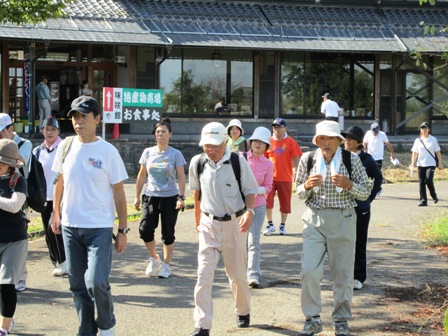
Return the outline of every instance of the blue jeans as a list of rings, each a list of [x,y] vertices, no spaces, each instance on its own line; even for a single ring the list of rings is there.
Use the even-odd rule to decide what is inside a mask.
[[[247,275],[248,279],[255,279],[259,280],[261,276],[260,263],[260,256],[261,252],[260,245],[260,240],[261,232],[264,221],[266,210],[266,203],[260,206],[255,208],[255,216],[253,217],[252,224],[249,230],[248,238],[247,242],[248,254],[248,264]]]
[[[62,226],[63,238],[65,249],[70,288],[74,297],[74,301],[80,323],[78,334],[80,336],[89,336],[97,334],[98,329],[106,330],[115,326],[116,322],[113,312],[113,305],[111,292],[108,278],[111,270],[112,250],[112,228],[103,228],[91,229],[77,228]],[[97,318],[95,321],[95,305],[97,310]]]

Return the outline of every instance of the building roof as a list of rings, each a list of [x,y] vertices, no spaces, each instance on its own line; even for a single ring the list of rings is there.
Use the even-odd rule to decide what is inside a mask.
[[[11,24],[0,24],[0,36],[5,39],[40,41],[53,41],[134,45],[166,45],[198,47],[230,47],[234,48],[306,50],[310,51],[403,52],[418,49],[424,52],[436,52],[447,51],[448,35],[437,32],[434,36],[425,36],[420,22],[433,25],[439,30],[447,26],[448,6],[444,0],[437,7],[427,6],[399,6],[395,0],[383,0],[384,6],[375,6],[372,1],[347,1],[344,6],[340,0],[335,6],[333,1],[240,1],[124,0],[91,0],[87,1],[76,1],[65,8],[65,18],[51,19],[35,26],[18,26]]]

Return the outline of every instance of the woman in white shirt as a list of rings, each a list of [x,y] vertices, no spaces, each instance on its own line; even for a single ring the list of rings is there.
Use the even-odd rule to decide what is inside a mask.
[[[443,169],[441,150],[436,138],[429,134],[430,130],[429,126],[427,122],[423,122],[420,126],[420,136],[416,139],[412,148],[412,153],[411,168],[418,166],[418,171],[419,183],[420,201],[419,206],[427,206],[427,197],[426,188],[427,186],[434,203],[438,203],[438,199],[433,182],[435,168]]]

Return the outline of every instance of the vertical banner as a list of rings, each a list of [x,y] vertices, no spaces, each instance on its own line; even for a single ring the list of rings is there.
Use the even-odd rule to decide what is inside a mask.
[[[29,134],[32,134],[34,131],[34,127],[32,127],[34,122],[31,113],[31,92],[30,90],[32,77],[31,74],[31,54],[29,48],[24,51],[24,74],[23,79],[24,81],[23,86],[24,108],[24,113],[28,116]]]

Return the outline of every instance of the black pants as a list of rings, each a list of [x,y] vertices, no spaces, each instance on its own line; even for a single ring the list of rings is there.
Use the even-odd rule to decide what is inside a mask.
[[[370,210],[363,210],[356,206],[355,210],[357,215],[356,228],[356,243],[355,254],[354,275],[354,279],[356,279],[362,283],[366,280],[367,276],[367,252],[368,230],[370,219],[371,214]]]
[[[17,301],[17,293],[13,284],[0,284],[0,312],[2,316],[8,318],[12,318],[14,315],[16,309]]]
[[[53,201],[48,201],[44,211],[41,214],[43,224],[45,233],[45,238],[47,246],[49,250],[49,255],[53,265],[56,265],[56,262],[60,264],[65,262],[66,258],[62,236],[62,234],[58,235],[54,234],[51,228],[51,223],[49,223],[53,207]]]
[[[433,181],[435,169],[434,165],[429,167],[418,167],[419,186],[420,198],[420,203],[427,203],[427,199],[426,186],[427,186],[430,193],[430,196],[434,199],[438,198],[437,197]]]
[[[382,164],[383,160],[378,160],[374,161],[376,162],[380,170],[382,170]]]

